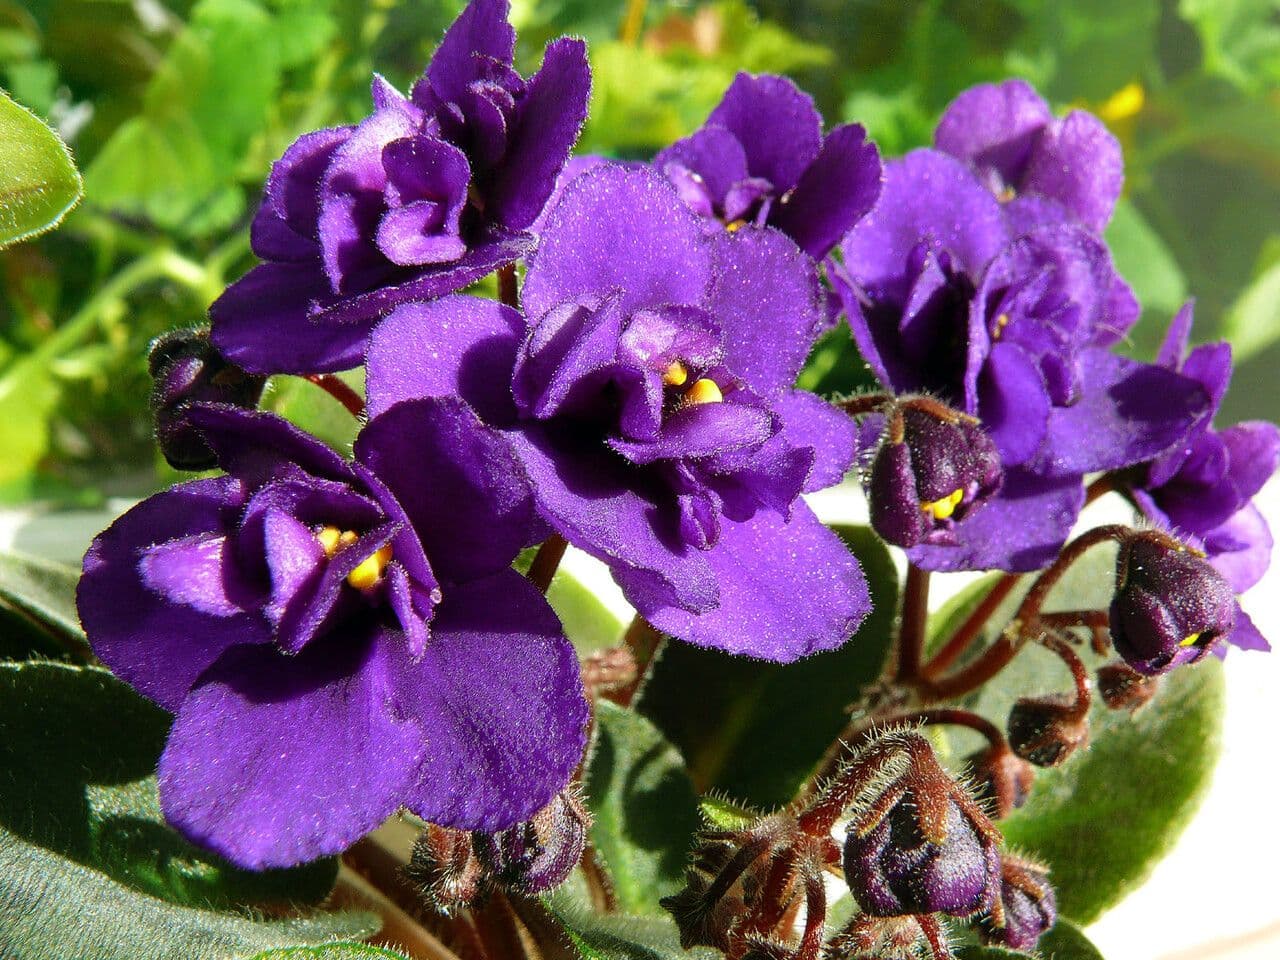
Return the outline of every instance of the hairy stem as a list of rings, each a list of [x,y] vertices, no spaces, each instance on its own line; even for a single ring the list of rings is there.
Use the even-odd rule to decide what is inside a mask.
[[[894,399],[891,394],[880,392],[855,395],[836,404],[842,411],[851,416],[856,417],[879,411]]]
[[[552,534],[540,546],[527,573],[528,580],[544,594],[546,594],[563,558],[567,548],[567,541],[558,534]]]
[[[900,683],[912,683],[918,678],[928,616],[929,572],[908,564],[899,632],[896,678]]]

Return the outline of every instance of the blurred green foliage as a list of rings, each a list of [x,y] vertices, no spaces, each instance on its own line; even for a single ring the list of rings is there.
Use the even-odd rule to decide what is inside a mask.
[[[92,505],[108,494],[140,495],[171,479],[151,448],[146,407],[145,343],[163,329],[198,322],[221,287],[251,265],[246,228],[271,161],[302,130],[358,119],[367,108],[369,74],[375,69],[403,87],[411,83],[461,2],[452,0],[0,0],[0,87],[57,128],[85,174],[86,199],[58,231],[0,254],[0,502],[40,497]],[[1229,417],[1276,416],[1277,389],[1269,372],[1280,357],[1280,0],[715,0],[513,0],[524,68],[536,67],[544,41],[566,31],[589,39],[595,75],[592,111],[582,149],[643,158],[699,124],[738,69],[787,72],[814,94],[829,122],[861,120],[889,156],[929,142],[937,115],[955,94],[970,84],[1020,74],[1061,107],[1085,106],[1101,114],[1126,145],[1128,188],[1109,235],[1118,262],[1147,307],[1131,348],[1147,356],[1185,295],[1198,297],[1199,340],[1229,334],[1243,363],[1226,411]],[[269,402],[315,414],[307,383],[275,388]],[[834,390],[843,345],[832,342],[812,380]]]

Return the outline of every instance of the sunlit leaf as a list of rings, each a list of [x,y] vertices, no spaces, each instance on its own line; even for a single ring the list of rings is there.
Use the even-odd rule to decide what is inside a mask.
[[[82,193],[82,180],[66,147],[54,132],[28,110],[0,91],[0,248],[42,233],[56,226],[78,201]]]

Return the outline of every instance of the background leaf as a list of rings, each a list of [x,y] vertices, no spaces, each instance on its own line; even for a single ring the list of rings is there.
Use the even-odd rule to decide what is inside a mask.
[[[685,755],[697,791],[722,790],[734,799],[766,808],[788,802],[847,721],[846,707],[858,699],[865,686],[879,677],[888,651],[898,596],[898,575],[886,547],[867,527],[834,527],[860,561],[871,588],[872,612],[854,636],[841,648],[782,667],[676,642],[667,643],[641,695],[640,707]]]
[[[91,656],[76,612],[75,591],[79,576],[79,570],[37,557],[11,553],[0,553],[0,608],[6,608],[28,619],[44,630],[57,636],[64,647],[78,652],[83,657]]]
[[[334,943],[321,946],[296,946],[270,950],[255,955],[249,960],[408,960],[403,954],[386,949],[365,944],[353,943]]]
[[[56,226],[79,200],[82,192],[82,181],[67,149],[57,135],[28,110],[0,91],[0,248],[42,233]]]
[[[681,948],[675,924],[668,915],[645,917],[597,914],[563,891],[546,898],[543,902],[554,919],[558,921],[583,960],[719,960],[721,953],[706,947],[697,947],[687,951]]]
[[[1041,937],[1034,955],[1050,960],[1104,960],[1097,949],[1080,930],[1069,921],[1060,918],[1052,929]],[[970,945],[958,949],[959,960],[1012,960],[1032,957],[1033,955],[998,947]]]

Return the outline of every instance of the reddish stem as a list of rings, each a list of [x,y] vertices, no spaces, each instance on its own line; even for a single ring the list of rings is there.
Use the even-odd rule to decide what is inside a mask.
[[[641,615],[637,614],[628,627],[623,640],[626,647],[630,649],[636,664],[635,678],[629,685],[609,694],[609,699],[622,706],[630,706],[647,678],[662,640],[662,634],[644,619]]]
[[[964,726],[982,735],[996,748],[1007,747],[1004,734],[994,723],[975,713],[957,708],[931,708],[905,715],[890,722],[918,723],[924,725],[953,725]]]
[[[903,683],[911,683],[918,679],[928,614],[929,572],[908,564],[899,634],[896,680]]]
[[[1022,579],[1022,574],[1006,574],[997,581],[951,637],[924,667],[922,673],[925,678],[935,678],[964,653],[979,636],[990,619]]]
[[[365,410],[365,402],[358,392],[338,377],[332,374],[309,374],[304,378],[322,389],[340,403],[357,419],[362,418]]]
[[[515,264],[508,264],[498,269],[497,274],[499,297],[502,303],[514,309],[519,309],[519,299]]]
[[[553,534],[540,545],[527,573],[527,578],[541,593],[546,594],[563,558],[567,548],[567,541],[558,534]]]
[[[841,410],[851,416],[856,417],[879,411],[894,399],[890,394],[878,392],[858,395],[842,401],[838,405]]]

